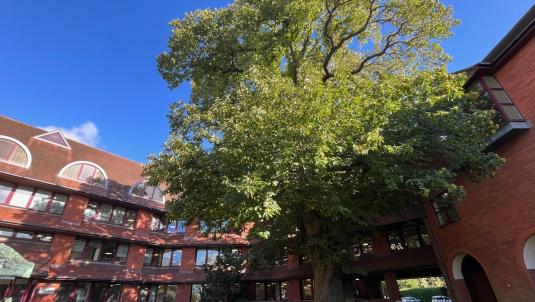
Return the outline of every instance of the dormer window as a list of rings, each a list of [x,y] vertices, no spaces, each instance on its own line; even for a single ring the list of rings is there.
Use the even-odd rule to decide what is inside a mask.
[[[140,197],[157,201],[164,203],[164,196],[161,189],[158,187],[149,186],[145,181],[135,184],[130,190],[130,194],[134,196]]]
[[[0,161],[19,166],[26,168],[30,167],[31,161],[31,156],[29,151],[27,147],[19,141],[13,138],[5,136],[0,136]]]
[[[107,178],[104,170],[97,165],[93,163],[89,162],[83,162],[74,162],[68,165],[61,170],[59,174],[60,177],[66,178],[79,181],[102,187],[106,187],[106,180]]]
[[[491,101],[494,108],[501,114],[501,118],[498,122],[501,124],[505,124],[508,122],[522,122],[526,120],[514,104],[511,99],[497,79],[493,76],[483,76],[478,79],[470,86],[469,91],[475,91],[480,93]]]

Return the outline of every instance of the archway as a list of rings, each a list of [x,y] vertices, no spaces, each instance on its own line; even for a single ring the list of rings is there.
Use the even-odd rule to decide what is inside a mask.
[[[491,285],[487,276],[484,270],[477,260],[470,256],[468,255],[463,257],[461,267],[461,271],[467,287],[473,302],[497,302],[497,300]]]

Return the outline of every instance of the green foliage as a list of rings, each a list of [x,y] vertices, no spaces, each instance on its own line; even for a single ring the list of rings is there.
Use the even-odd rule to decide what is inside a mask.
[[[243,273],[245,270],[245,259],[240,252],[227,248],[222,250],[220,255],[217,257],[215,265],[209,266],[205,266],[204,270],[206,274],[205,282],[202,289],[202,297],[203,301],[220,302],[232,302],[247,301],[245,289],[242,283]]]
[[[178,20],[172,21],[173,33],[169,41],[169,51],[158,56],[158,69],[171,88],[187,81],[192,84],[191,100],[173,105],[169,114],[170,135],[163,152],[151,158],[145,172],[151,183],[167,183],[168,192],[176,197],[166,206],[172,214],[190,219],[199,216],[216,229],[225,222],[234,230],[253,222],[249,235],[260,251],[268,246],[279,259],[283,251],[306,258],[315,265],[339,266],[353,256],[353,245],[369,235],[371,218],[417,204],[445,191],[452,200],[460,200],[464,191],[452,182],[461,173],[477,179],[491,176],[502,161],[497,155],[486,151],[486,140],[497,129],[492,120],[494,115],[475,94],[464,94],[464,76],[448,74],[443,66],[447,58],[438,45],[439,41],[449,36],[451,27],[456,24],[451,11],[436,0],[238,0],[224,9],[195,11]]]
[[[443,278],[439,277],[429,277],[425,278],[420,278],[408,279],[398,280],[398,284],[401,291],[413,289],[418,288],[441,288],[446,286]]]
[[[414,297],[419,299],[424,302],[430,302],[433,296],[447,295],[447,291],[446,288],[442,287],[436,287],[434,288],[417,288],[406,290],[402,290],[401,292],[401,296]]]

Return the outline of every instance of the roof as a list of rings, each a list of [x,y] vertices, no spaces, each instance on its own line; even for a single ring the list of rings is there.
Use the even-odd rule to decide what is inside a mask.
[[[48,133],[45,130],[28,125],[0,115],[0,134],[14,138],[26,145],[30,152],[32,158],[31,165],[28,169],[0,162],[0,174],[16,176],[27,180],[38,181],[44,184],[50,184],[110,199],[128,201],[144,207],[149,207],[159,209],[163,208],[162,203],[128,195],[132,186],[144,180],[142,175],[143,164],[122,157],[67,138],[70,149],[38,138],[38,136]],[[107,189],[76,181],[58,177],[59,172],[67,165],[76,161],[91,162],[102,168],[107,176],[108,187]]]

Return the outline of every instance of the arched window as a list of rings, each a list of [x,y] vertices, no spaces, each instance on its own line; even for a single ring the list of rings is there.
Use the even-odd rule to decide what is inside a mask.
[[[31,165],[31,155],[27,147],[19,141],[13,138],[5,136],[0,135],[0,161],[5,162],[19,166],[27,168]]]
[[[82,161],[74,162],[66,166],[60,171],[59,176],[62,177],[79,181],[99,186],[106,187],[106,183],[107,177],[103,169],[94,163]]]
[[[161,189],[158,187],[149,186],[145,181],[143,181],[134,185],[130,190],[130,194],[136,196],[148,199],[155,200],[160,202],[164,202],[164,196]]]

